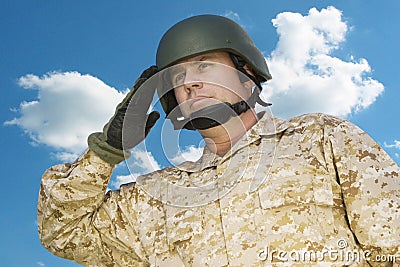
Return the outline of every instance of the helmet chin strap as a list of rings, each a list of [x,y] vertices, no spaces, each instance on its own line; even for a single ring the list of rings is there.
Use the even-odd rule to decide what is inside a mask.
[[[257,103],[265,107],[272,105],[263,101],[260,97],[260,89],[255,84],[252,89],[252,94],[246,102],[245,100],[232,104],[226,102],[209,106],[194,112],[186,118],[182,116],[175,113],[180,112],[179,108],[177,108],[168,115],[173,123],[175,129],[180,129],[185,128],[191,130],[203,130],[212,128],[221,125],[225,123],[233,117],[241,114],[245,112],[251,108],[254,108],[256,103]]]

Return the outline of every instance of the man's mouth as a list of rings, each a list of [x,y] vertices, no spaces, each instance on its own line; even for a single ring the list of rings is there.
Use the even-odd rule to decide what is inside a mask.
[[[209,106],[213,104],[216,104],[217,101],[214,101],[214,99],[209,97],[203,96],[197,96],[199,97],[192,98],[190,101],[190,105],[189,105],[191,110],[194,111],[198,110],[207,106]]]
[[[209,97],[203,96],[198,96],[196,97],[191,99],[192,104],[193,103],[206,99],[210,98]]]

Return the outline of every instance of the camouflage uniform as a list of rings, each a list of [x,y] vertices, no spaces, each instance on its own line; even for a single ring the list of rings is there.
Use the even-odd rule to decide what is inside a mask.
[[[74,163],[58,165],[47,170],[42,179],[38,211],[39,234],[44,246],[58,256],[73,260],[87,266],[311,266],[369,266],[365,259],[356,259],[352,263],[339,254],[305,258],[293,263],[297,252],[311,251],[318,253],[335,249],[343,252],[369,250],[371,260],[377,255],[397,255],[397,265],[400,259],[400,185],[399,168],[387,154],[361,130],[347,121],[335,117],[319,114],[305,115],[285,121],[273,118],[276,126],[267,123],[268,113],[223,157],[216,156],[206,149],[201,159],[195,163],[186,162],[177,167],[171,167],[140,177],[136,183],[124,185],[117,191],[105,193],[113,168],[89,150]],[[173,187],[190,188],[216,180],[218,198],[213,190],[200,194],[185,194],[185,190],[172,192]],[[391,266],[391,263],[370,260],[369,264],[376,266]]]

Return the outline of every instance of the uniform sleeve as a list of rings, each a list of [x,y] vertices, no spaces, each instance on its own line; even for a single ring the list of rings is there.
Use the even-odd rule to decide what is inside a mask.
[[[389,262],[396,258],[395,267],[400,261],[400,171],[398,166],[383,149],[364,132],[349,122],[345,121],[331,131],[330,139],[334,155],[339,180],[350,227],[359,243],[369,259],[369,263],[373,266],[392,266],[390,262],[384,263],[380,261],[386,258]]]
[[[45,172],[42,178],[38,206],[38,224],[40,240],[49,251],[58,256],[75,261],[86,266],[117,266],[121,265],[128,266],[148,266],[144,261],[145,255],[134,227],[134,215],[129,215],[134,209],[135,202],[128,202],[119,191],[112,191],[105,195],[108,183],[113,170],[113,166],[103,161],[91,151],[89,150],[74,163],[53,166]]]

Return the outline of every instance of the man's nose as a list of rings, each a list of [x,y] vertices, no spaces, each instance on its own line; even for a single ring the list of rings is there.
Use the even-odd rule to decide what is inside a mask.
[[[191,73],[189,72],[187,72],[184,81],[184,85],[186,90],[188,90],[201,89],[203,86],[203,82],[197,77]]]

